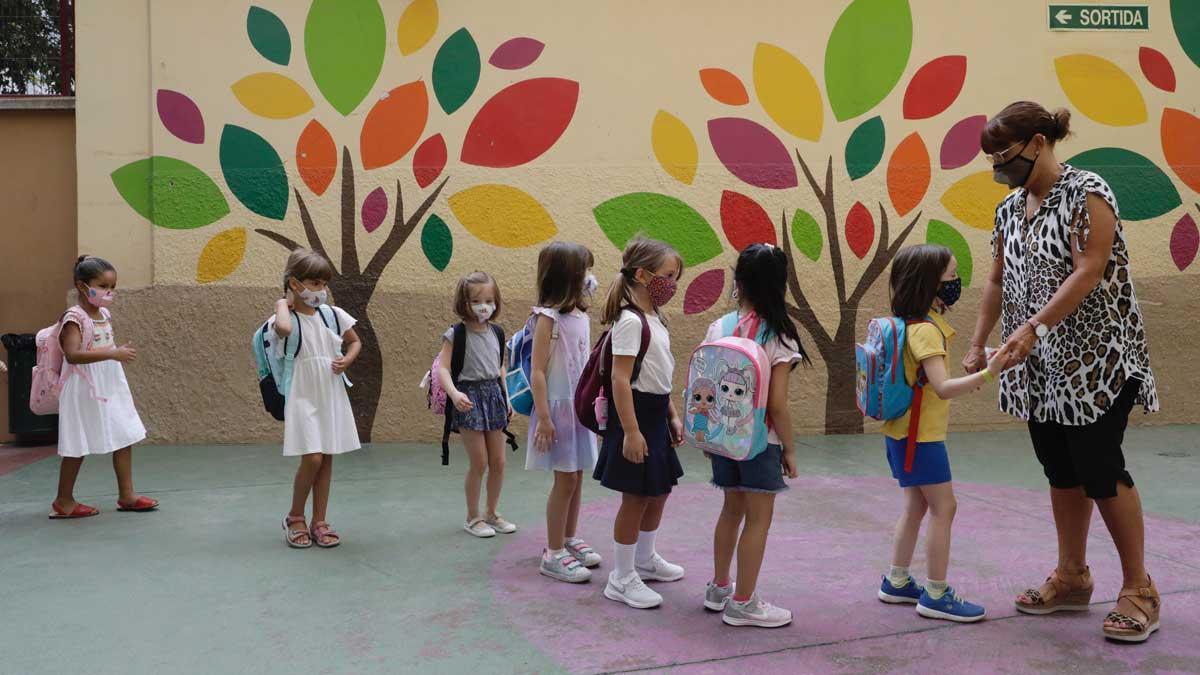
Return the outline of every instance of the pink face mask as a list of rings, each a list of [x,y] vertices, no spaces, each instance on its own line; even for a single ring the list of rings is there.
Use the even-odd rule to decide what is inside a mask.
[[[655,307],[661,307],[665,305],[672,299],[676,292],[677,288],[677,284],[675,280],[669,277],[665,276],[654,275],[650,282],[646,286],[652,302]]]
[[[115,291],[109,290],[98,289],[88,286],[87,300],[93,305],[98,308],[102,308],[110,306],[113,302],[115,298]]]

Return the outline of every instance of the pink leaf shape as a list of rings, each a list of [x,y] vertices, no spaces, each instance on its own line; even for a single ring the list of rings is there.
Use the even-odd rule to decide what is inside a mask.
[[[469,126],[461,153],[461,161],[470,165],[494,168],[504,168],[518,166],[532,161],[551,148],[565,131],[573,117],[578,100],[579,82],[560,78],[537,78],[518,82],[498,92],[481,107]]]
[[[190,98],[183,94],[172,90],[159,89],[156,98],[156,106],[161,121],[166,129],[179,139],[189,143],[199,144],[204,142],[205,134],[203,117],[198,107]]]
[[[1197,225],[1191,214],[1185,214],[1174,226],[1170,242],[1170,250],[1174,263],[1181,272],[1192,264],[1200,247],[1200,233],[1197,229]]]
[[[1174,92],[1176,88],[1176,78],[1174,70],[1167,58],[1161,52],[1149,47],[1141,47],[1139,51],[1139,64],[1144,75],[1152,85],[1164,91]]]
[[[864,258],[869,251],[874,241],[875,235],[875,224],[869,210],[860,202],[856,202],[848,213],[846,220],[846,239],[852,252],[860,259]]]
[[[952,126],[943,139],[940,150],[940,160],[941,168],[945,170],[955,169],[964,166],[973,160],[981,152],[980,143],[980,136],[987,122],[987,115],[977,115],[961,120]]]
[[[361,215],[364,228],[368,233],[375,231],[383,221],[388,211],[388,199],[382,187],[377,187],[364,200],[361,210]]]
[[[921,67],[914,75],[905,92],[903,103],[903,114],[906,119],[926,119],[937,115],[945,110],[953,103],[960,93],[966,77],[967,57],[960,55],[938,57]]]
[[[543,42],[527,37],[517,37],[509,40],[500,45],[493,53],[489,59],[489,64],[500,69],[515,70],[523,68],[534,62],[540,56],[545,46]]]
[[[798,186],[796,169],[786,148],[778,138],[763,126],[754,121],[738,118],[720,118],[709,121],[708,126],[710,141],[720,161],[734,176],[755,187],[774,189],[786,189]]]
[[[447,149],[441,133],[427,139],[418,146],[413,158],[413,172],[415,180],[421,188],[425,188],[436,180],[443,170],[447,161]]]
[[[719,268],[704,272],[696,277],[687,288],[684,298],[684,314],[689,315],[704,312],[713,306],[719,298],[724,288],[725,276],[725,269]]]
[[[720,210],[722,227],[730,244],[739,252],[754,243],[765,243],[776,244],[775,229],[769,216],[763,208],[751,198],[736,192],[725,190],[722,195]]]

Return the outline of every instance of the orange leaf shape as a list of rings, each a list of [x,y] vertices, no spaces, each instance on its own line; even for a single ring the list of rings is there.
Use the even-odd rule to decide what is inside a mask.
[[[1200,192],[1200,118],[1178,109],[1165,108],[1161,119],[1161,140],[1165,158],[1169,166],[1184,183],[1194,191]]]
[[[887,168],[887,185],[890,199],[898,214],[902,216],[908,213],[918,206],[924,197],[929,187],[931,178],[931,168],[929,155],[926,146],[918,133],[914,132],[901,141],[892,154]]]
[[[702,85],[709,95],[719,102],[729,105],[737,106],[744,105],[749,102],[748,94],[743,84],[737,76],[726,70],[718,68],[706,68],[699,71]]]
[[[365,170],[390,165],[405,156],[419,140],[424,130],[428,115],[428,95],[424,82],[417,81],[400,86],[388,92],[375,103],[365,119],[360,136],[360,152]]]
[[[319,196],[323,194],[332,182],[337,166],[337,150],[331,135],[315,118],[304,129],[298,140],[296,150],[296,158],[298,170],[303,181],[313,193]]]

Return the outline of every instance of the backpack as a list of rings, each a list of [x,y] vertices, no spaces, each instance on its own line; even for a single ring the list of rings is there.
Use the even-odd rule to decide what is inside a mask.
[[[94,321],[80,306],[73,306],[66,311],[54,325],[41,329],[35,336],[36,364],[32,370],[29,408],[35,415],[53,415],[59,411],[59,398],[67,380],[72,373],[78,373],[88,383],[92,398],[102,402],[107,400],[96,394],[95,386],[86,370],[65,361],[61,345],[61,333],[68,317],[75,319],[80,325],[83,351],[90,350],[94,337]],[[106,308],[99,308],[103,318],[107,320],[111,317]]]
[[[740,319],[736,311],[721,318],[721,338],[703,343],[694,350],[689,363],[686,393],[685,438],[688,444],[705,452],[739,461],[751,460],[767,448],[769,426],[766,407],[770,385],[771,365],[762,344],[765,340],[767,330],[756,314],[751,313]]]
[[[287,394],[290,390],[294,362],[303,342],[302,327],[295,311],[292,311],[293,331],[284,341],[283,356],[275,356],[271,340],[278,339],[271,327],[271,319],[266,320],[252,337],[252,350],[255,358],[260,390],[265,410],[279,421],[284,421]],[[317,308],[317,312],[328,329],[341,338],[340,319],[330,306],[322,304]],[[347,386],[352,386],[344,373],[342,377]]]
[[[610,329],[604,331],[594,346],[584,367],[574,395],[574,406],[577,418],[582,426],[599,435],[603,435],[607,425],[608,413],[608,394],[612,389],[611,375],[613,359]],[[625,307],[640,318],[642,328],[639,350],[635,357],[630,382],[636,382],[640,373],[642,364],[650,343],[651,333],[648,321],[643,312],[634,307]]]
[[[427,405],[431,412],[444,417],[441,462],[443,466],[449,465],[449,437],[452,432],[454,406],[450,402],[437,374],[441,367],[441,354],[440,349],[419,385],[426,390]],[[452,381],[457,384],[464,364],[466,347],[466,327],[461,321],[453,327],[450,373]],[[500,346],[500,367],[504,371],[506,339],[502,328],[494,324],[489,324]],[[504,429],[507,442],[514,452],[518,449],[514,434]]]
[[[525,325],[512,336],[508,343],[509,354],[507,369],[505,376],[509,401],[515,413],[525,416],[531,416],[534,408],[534,396],[531,388],[533,339],[538,314],[534,313],[527,321]],[[551,340],[557,340],[559,335],[558,321],[553,319]]]

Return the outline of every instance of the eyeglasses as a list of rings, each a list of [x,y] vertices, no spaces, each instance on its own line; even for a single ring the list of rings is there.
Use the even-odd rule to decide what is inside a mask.
[[[1030,141],[1029,140],[1015,143],[1007,148],[1005,150],[987,155],[988,161],[994,166],[1002,165],[1021,154]],[[1006,160],[1004,156],[1017,146],[1021,146],[1021,149],[1013,157]]]

